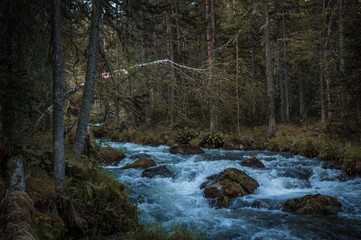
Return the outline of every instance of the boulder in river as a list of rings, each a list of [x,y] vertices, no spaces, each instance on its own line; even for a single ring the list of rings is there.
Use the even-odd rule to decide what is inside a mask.
[[[205,152],[199,147],[190,145],[191,144],[175,144],[170,148],[169,152],[172,154],[180,154],[184,155],[189,154],[201,154]]]
[[[107,165],[117,165],[119,162],[121,160],[125,157],[124,153],[123,153],[120,151],[111,147],[103,147],[105,148],[100,148],[98,156],[98,161]]]
[[[163,144],[159,141],[155,139],[151,138],[148,138],[144,140],[143,145],[155,146],[159,146]]]
[[[312,215],[331,215],[336,214],[341,211],[342,206],[335,197],[331,197],[326,195],[316,194],[314,195],[307,195],[303,197],[289,200],[285,202],[285,210],[293,213],[303,215],[307,214]]]
[[[265,168],[264,164],[256,157],[255,156],[251,158],[243,161],[241,162],[240,163],[241,166],[251,167],[260,168]]]
[[[228,199],[231,198],[239,197],[250,194],[259,186],[258,182],[254,179],[248,176],[247,174],[240,170],[235,168],[227,168],[218,174],[215,178],[209,185],[204,188],[204,196],[207,198],[216,198],[216,204],[220,207],[226,207],[228,204]]]
[[[151,155],[143,153],[139,153],[141,154],[135,154],[129,157],[129,159],[132,159],[137,160],[151,158]]]
[[[153,159],[147,158],[149,159],[144,159],[138,160],[132,163],[124,165],[121,169],[138,168],[145,169],[151,167],[156,166],[156,164]]]
[[[151,178],[158,176],[163,177],[172,177],[172,174],[170,170],[164,165],[156,167],[152,168],[149,168],[143,171],[142,173],[142,177],[146,177]]]
[[[241,144],[240,143],[238,144],[230,142],[226,142],[225,144],[224,142],[223,149],[228,150],[243,150],[244,148],[245,147]]]

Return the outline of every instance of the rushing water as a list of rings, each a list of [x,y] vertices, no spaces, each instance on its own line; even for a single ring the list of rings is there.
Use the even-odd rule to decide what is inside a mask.
[[[116,167],[108,167],[110,171],[122,182],[130,186],[130,197],[133,203],[138,203],[139,221],[154,222],[170,228],[174,223],[184,227],[193,227],[197,230],[205,233],[207,239],[361,239],[361,178],[347,179],[340,170],[323,168],[324,162],[288,153],[275,153],[267,151],[243,151],[205,150],[205,154],[199,155],[175,155],[169,154],[169,147],[165,146],[153,147],[127,143],[110,143],[113,148],[126,147],[128,151],[127,157]],[[231,200],[229,208],[212,208],[211,200],[204,198],[199,186],[206,181],[206,177],[218,173],[228,167],[232,167],[244,170],[250,176],[257,180],[260,186],[253,194]],[[302,216],[289,213],[282,210],[283,203],[289,199],[318,193],[337,197],[343,206],[343,212],[333,216]],[[131,156],[146,153],[159,165],[166,165],[173,174],[173,178],[164,178],[158,177],[151,179],[141,177],[142,170],[136,169],[121,170],[117,167],[134,161]],[[259,169],[240,166],[239,162],[256,155],[267,168]],[[255,200],[259,204],[258,208],[251,206]]]

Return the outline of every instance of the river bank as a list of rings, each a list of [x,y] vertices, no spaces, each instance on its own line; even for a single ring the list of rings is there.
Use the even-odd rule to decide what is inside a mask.
[[[172,131],[168,131],[163,128],[150,130],[150,129],[141,128],[125,131],[110,130],[105,126],[93,127],[92,129],[96,137],[103,138],[115,142],[130,142],[144,145],[155,146],[164,145],[171,146],[178,142],[191,145],[196,147],[215,148],[222,148],[228,150],[267,150],[277,152],[289,152],[311,158],[316,157],[321,160],[331,161],[348,176],[357,176],[361,175],[361,143],[351,139],[341,138],[328,132],[328,130],[324,124],[317,124],[306,126],[283,125],[279,124],[275,136],[271,140],[267,139],[267,127],[261,127],[247,128],[241,129],[241,135],[227,134],[189,129],[183,129]]]

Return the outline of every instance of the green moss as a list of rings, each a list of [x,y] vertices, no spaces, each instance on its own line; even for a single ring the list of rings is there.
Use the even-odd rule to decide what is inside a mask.
[[[99,115],[91,114],[89,118],[89,123],[95,124],[98,123],[103,123],[104,121],[104,117],[103,115]]]
[[[317,139],[310,137],[306,137],[306,138],[298,140],[295,141],[292,145],[290,149],[292,153],[300,155],[311,158],[316,157],[317,157],[319,150],[319,144],[318,139]]]
[[[189,229],[185,229],[177,225],[174,225],[168,230],[161,226],[156,224],[151,223],[147,223],[136,231],[127,233],[120,236],[117,236],[113,239],[124,239],[147,240],[151,240],[155,239],[162,240],[186,240],[201,239],[205,239],[205,234],[194,230],[193,228]]]
[[[272,138],[269,143],[266,150],[279,152],[290,151],[293,141],[291,137],[285,136],[277,136],[273,138]]]
[[[344,146],[340,151],[339,157],[341,161],[343,170],[344,170],[346,174],[350,175],[361,174],[361,146],[352,146],[351,144],[347,144],[349,145]]]
[[[102,233],[109,233],[134,231],[137,227],[137,207],[132,205],[128,199],[126,187],[107,173],[104,169],[94,166],[86,159],[76,161],[69,159],[67,161],[67,184],[64,192],[67,197],[74,196],[74,201],[82,217],[84,218],[89,229],[97,229]]]

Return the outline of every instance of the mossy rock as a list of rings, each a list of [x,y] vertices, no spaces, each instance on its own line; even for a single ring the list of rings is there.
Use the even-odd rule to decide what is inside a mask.
[[[264,164],[256,157],[255,156],[251,158],[243,161],[241,162],[240,163],[241,166],[251,167],[258,168],[265,168]]]
[[[244,148],[244,146],[240,143],[225,142],[223,146],[223,149],[228,150],[243,150]]]
[[[289,200],[285,204],[285,210],[297,214],[304,215],[308,214],[309,215],[332,215],[336,214],[341,211],[341,205],[336,198],[325,195],[317,194],[315,195],[307,195],[303,197]]]
[[[201,139],[200,145],[201,147],[211,149],[219,148],[223,147],[224,143],[224,139],[222,134],[217,132],[202,132],[200,136],[202,140]]]
[[[158,176],[167,178],[168,177],[172,177],[172,173],[171,172],[166,166],[162,165],[162,166],[155,167],[153,168],[149,168],[143,171],[142,173],[142,177],[152,178]]]
[[[105,147],[100,149],[98,153],[98,161],[107,165],[115,164],[119,162],[121,160],[125,158],[125,154],[120,151],[111,147]]]
[[[228,203],[228,199],[231,198],[239,197],[250,194],[257,188],[260,187],[256,180],[248,176],[247,174],[240,170],[235,168],[227,168],[218,174],[210,184],[204,188],[204,196],[207,198],[217,198],[216,203],[219,207],[226,207]]]
[[[169,152],[172,154],[180,154],[184,155],[191,154],[203,154],[204,152],[200,147],[189,145],[191,144],[175,144],[170,148]]]
[[[153,159],[147,158],[149,159],[141,159],[129,164],[124,165],[126,166],[121,167],[121,169],[138,168],[145,169],[151,167],[156,166],[156,164]]]

